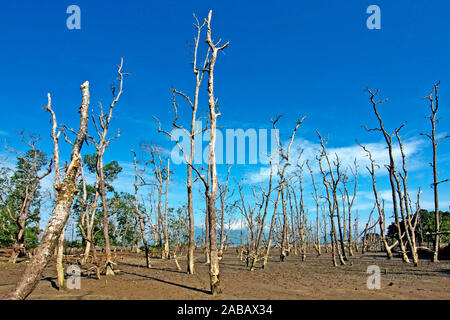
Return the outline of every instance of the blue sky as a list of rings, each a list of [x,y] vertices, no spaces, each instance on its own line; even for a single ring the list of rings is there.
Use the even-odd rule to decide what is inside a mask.
[[[78,124],[77,111],[80,104],[80,84],[89,79],[91,86],[91,107],[111,102],[109,88],[115,77],[115,65],[124,57],[125,71],[133,73],[126,79],[124,93],[115,111],[111,133],[120,128],[121,138],[113,142],[105,156],[105,161],[118,160],[126,169],[116,186],[124,191],[131,191],[131,148],[138,149],[141,141],[153,141],[171,150],[174,144],[156,131],[157,127],[151,116],[157,115],[167,128],[172,118],[170,88],[175,87],[188,93],[192,93],[191,49],[188,45],[194,34],[192,13],[203,19],[213,9],[213,34],[231,43],[219,57],[216,72],[216,94],[220,101],[222,114],[218,124],[227,128],[270,128],[270,119],[279,113],[284,115],[280,125],[282,138],[287,139],[297,117],[308,116],[297,135],[296,145],[313,151],[317,146],[316,130],[330,137],[329,147],[351,158],[359,152],[355,146],[355,138],[364,143],[372,143],[382,161],[384,153],[381,137],[375,133],[366,133],[361,125],[374,126],[376,122],[364,88],[381,89],[381,96],[390,99],[380,109],[386,125],[391,130],[408,120],[402,136],[408,143],[411,190],[424,189],[423,206],[431,210],[431,192],[430,143],[418,134],[430,130],[429,122],[424,118],[429,112],[428,104],[421,98],[430,92],[434,83],[440,80],[440,116],[439,131],[445,134],[450,123],[450,66],[448,33],[450,29],[450,3],[445,1],[237,1],[42,1],[0,2],[0,36],[2,40],[0,82],[2,121],[0,129],[0,138],[7,138],[10,145],[21,148],[16,132],[23,129],[43,136],[43,148],[50,151],[48,115],[41,109],[46,103],[46,94],[50,91],[59,122],[75,128]],[[264,165],[233,166],[232,173],[238,180],[243,176],[255,183],[263,180]],[[171,202],[174,206],[184,201],[184,166],[175,166],[177,183],[171,187]],[[362,175],[358,205],[361,216],[366,216],[371,206],[369,180]],[[81,30],[67,30],[66,25],[66,7],[76,3],[81,9]],[[369,30],[366,26],[366,8],[373,3],[381,7],[381,30]],[[439,145],[441,178],[449,178],[450,141]],[[442,185],[440,198],[442,209],[448,209],[450,185]],[[379,186],[381,191],[389,190],[386,179],[380,171]],[[224,166],[218,166],[221,177],[225,175]],[[61,152],[69,153],[66,145]]]

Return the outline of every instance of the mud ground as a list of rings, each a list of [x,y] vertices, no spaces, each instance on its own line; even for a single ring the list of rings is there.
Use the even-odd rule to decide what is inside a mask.
[[[315,253],[308,254],[306,261],[302,262],[299,256],[291,255],[283,262],[278,261],[277,250],[274,250],[265,269],[258,268],[251,273],[238,258],[235,250],[228,250],[220,264],[223,294],[216,298],[209,295],[208,274],[208,266],[204,264],[205,258],[201,251],[196,253],[196,275],[188,275],[184,272],[186,265],[185,257],[180,257],[179,261],[183,271],[178,271],[173,260],[166,261],[156,258],[152,259],[152,269],[145,268],[145,259],[143,255],[132,253],[117,253],[115,258],[117,275],[107,277],[102,275],[100,280],[96,279],[94,272],[90,275],[83,275],[81,279],[81,288],[77,290],[58,290],[55,285],[56,274],[54,261],[45,270],[42,279],[35,290],[27,299],[60,299],[96,300],[111,299],[148,299],[155,300],[180,299],[278,299],[282,300],[293,299],[386,299],[390,300],[413,299],[450,299],[450,261],[442,261],[436,264],[423,259],[418,267],[404,263],[398,258],[388,261],[383,253],[375,253],[357,254],[348,261],[347,265],[336,267],[332,266],[330,253],[317,257]],[[0,297],[14,285],[21,275],[27,263],[27,259],[21,259],[13,266],[4,255],[0,260]],[[366,283],[368,278],[367,269],[371,265],[378,265],[381,271],[381,288],[377,290],[369,290]],[[70,260],[65,262],[66,267],[75,262]]]

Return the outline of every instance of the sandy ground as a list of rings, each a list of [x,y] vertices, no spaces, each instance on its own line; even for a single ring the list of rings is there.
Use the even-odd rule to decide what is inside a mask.
[[[314,254],[309,254],[305,262],[301,261],[299,257],[291,255],[282,263],[277,261],[277,250],[274,250],[267,267],[250,272],[238,258],[234,250],[229,250],[220,264],[223,293],[217,298],[213,298],[208,291],[208,266],[204,264],[204,255],[200,252],[196,253],[196,275],[187,275],[184,271],[186,266],[184,257],[179,259],[183,272],[177,271],[174,261],[163,261],[159,259],[152,259],[153,269],[146,269],[144,256],[133,253],[118,253],[115,261],[120,272],[114,277],[101,276],[99,281],[93,276],[82,276],[80,290],[57,290],[55,286],[56,273],[54,263],[47,267],[39,284],[28,299],[76,299],[80,300],[107,299],[240,299],[350,299],[450,299],[450,261],[442,261],[436,265],[423,259],[418,267],[402,263],[398,257],[388,262],[382,253],[370,253],[351,257],[347,265],[333,268],[329,253],[318,257]],[[7,292],[19,278],[28,262],[22,259],[15,265],[8,263],[6,257],[0,257],[0,296]],[[366,283],[368,278],[367,269],[369,265],[378,265],[381,271],[381,290],[368,290]]]

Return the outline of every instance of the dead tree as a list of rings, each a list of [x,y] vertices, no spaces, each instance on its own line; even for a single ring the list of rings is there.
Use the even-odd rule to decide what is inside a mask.
[[[261,218],[260,218],[256,233],[257,233],[254,249],[253,249],[255,253],[251,262],[250,269],[252,271],[254,271],[258,257],[258,251],[261,244],[262,236],[264,232],[264,227],[265,221],[268,211],[270,201],[270,197],[272,192],[273,168],[273,156],[271,156],[269,161],[270,165],[270,169],[269,182],[267,192],[263,189],[261,190],[262,194],[262,199],[264,206],[264,210]],[[267,258],[265,261],[267,262]],[[274,214],[275,216],[275,211]],[[272,225],[271,228],[272,230]]]
[[[297,217],[300,215],[298,205],[294,188],[291,182],[292,176],[287,179],[286,186],[288,191],[287,194],[287,199],[289,204],[290,212],[290,217],[291,219],[289,227],[288,225],[289,235],[289,239],[292,239],[288,244],[288,250],[291,250],[291,244],[293,245],[294,255],[297,255],[297,245],[299,244],[298,235],[298,230],[302,227]],[[293,204],[292,198],[295,197],[295,207]]]
[[[278,190],[277,197],[274,203],[274,207],[272,216],[271,221],[266,249],[263,262],[263,269],[266,267],[271,248],[272,240],[274,236],[275,221],[277,216],[277,210],[281,194],[281,189],[279,184],[277,188]],[[269,201],[270,199],[268,196],[266,201]]]
[[[440,83],[434,84],[432,91],[429,96],[425,97],[430,103],[430,107],[431,115],[428,117],[430,121],[431,125],[431,134],[423,133],[420,134],[426,136],[430,139],[432,146],[432,161],[430,164],[432,168],[433,172],[433,182],[431,185],[433,189],[434,195],[435,222],[435,226],[434,249],[433,262],[439,262],[438,252],[439,254],[441,232],[440,229],[441,224],[440,217],[438,195],[438,185],[445,182],[449,181],[449,179],[438,181],[437,154],[437,148],[440,143],[441,142],[449,137],[450,135],[447,135],[440,138],[436,138],[436,125],[440,119],[436,119],[437,113],[439,106],[438,87]]]
[[[65,224],[70,214],[70,210],[77,190],[77,179],[80,172],[81,162],[81,156],[80,152],[86,138],[88,118],[89,98],[89,82],[85,82],[81,87],[82,95],[82,103],[79,110],[80,114],[80,125],[72,150],[70,163],[67,167],[62,181],[57,187],[58,195],[52,215],[48,223],[41,242],[34,255],[31,259],[18,283],[2,298],[6,299],[25,299],[34,289],[40,280],[43,270],[50,260]]]
[[[375,167],[380,167],[375,164],[372,155],[371,151],[364,146],[358,143],[368,155],[370,164],[371,165],[366,167],[372,179],[372,186],[374,194],[375,202],[378,212],[379,216],[378,220],[380,229],[381,241],[382,239],[384,249],[386,252],[388,259],[392,259],[393,255],[392,254],[392,250],[399,242],[398,240],[390,246],[388,242],[386,235],[385,218],[385,214],[384,209],[381,205],[378,194],[375,175]]]
[[[354,179],[353,184],[353,192],[351,197],[347,187],[348,179],[344,179],[343,182],[345,197],[347,205],[348,219],[348,248],[349,256],[353,256],[352,230],[352,208],[356,197],[358,181],[358,169],[357,160],[355,157],[354,162],[354,168],[350,167],[351,172]]]
[[[312,193],[312,196],[315,202],[316,206],[316,235],[314,243],[314,246],[317,252],[317,255],[320,256],[321,254],[321,249],[320,230],[319,209],[319,198],[317,188],[315,182],[314,175],[308,160],[307,159],[306,164],[309,170],[313,187],[314,193]]]
[[[218,53],[228,47],[229,41],[220,46],[220,42],[213,43],[211,27],[212,11],[209,11],[208,18],[203,21],[207,28],[207,33],[206,42],[209,48],[210,56],[202,71],[208,73],[208,84],[207,86],[209,111],[208,109],[209,123],[209,133],[210,139],[209,143],[208,166],[208,175],[206,179],[192,164],[192,162],[188,162],[189,167],[193,169],[204,184],[207,209],[208,229],[209,236],[210,266],[210,283],[211,293],[214,295],[221,293],[219,269],[219,263],[217,239],[216,228],[216,210],[215,205],[217,197],[218,186],[215,149],[216,139],[217,117],[221,114],[218,108],[217,102],[214,93],[214,72]],[[176,140],[178,147],[182,150],[178,140]],[[159,125],[159,131],[162,132],[161,127]],[[184,157],[186,161],[186,156],[183,150]],[[194,74],[196,68],[194,63]],[[191,135],[192,139],[196,135]]]
[[[325,252],[328,253],[328,243],[327,236],[328,238],[327,228],[327,224],[326,209],[325,204],[323,204],[321,210],[322,214],[323,228],[323,240],[324,242]]]
[[[140,233],[141,238],[143,242],[144,246],[146,261],[146,267],[151,268],[150,256],[148,244],[146,237],[144,217],[141,211],[139,202],[138,197],[139,188],[143,186],[148,185],[143,178],[138,172],[136,157],[136,153],[132,149],[133,158],[133,162],[135,171],[134,194],[134,203],[136,216],[137,216]],[[139,248],[139,242],[138,245]]]
[[[290,151],[296,132],[301,124],[306,119],[306,115],[301,119],[296,121],[296,124],[292,132],[287,148],[285,149],[281,142],[278,134],[274,135],[276,136],[277,148],[280,161],[279,160],[277,171],[279,178],[279,182],[281,195],[283,218],[283,227],[281,243],[280,254],[280,261],[283,262],[288,254],[288,230],[287,209],[286,205],[285,192],[290,192],[286,187],[285,176],[287,167],[291,165],[290,160]],[[276,119],[272,121],[274,130],[276,130],[276,124],[282,115],[278,115]]]
[[[214,295],[221,293],[219,270],[219,263],[216,228],[216,210],[215,205],[217,197],[218,186],[215,149],[216,139],[217,118],[220,114],[214,92],[214,71],[218,53],[228,47],[229,41],[220,47],[220,42],[214,43],[212,39],[211,28],[212,11],[210,11],[207,19],[203,20],[207,28],[207,33],[206,42],[209,48],[210,58],[206,57],[204,67],[201,73],[197,68],[194,62],[194,72],[197,76],[197,88],[201,87],[199,81],[203,76],[203,72],[208,73],[208,85],[207,85],[209,109],[208,113],[209,117],[209,132],[210,138],[209,145],[208,168],[208,174],[206,179],[192,164],[192,161],[187,162],[188,166],[194,170],[205,186],[205,195],[207,208],[206,213],[208,222],[207,224],[209,236],[210,268],[210,281],[211,293]],[[193,140],[191,140],[191,146],[190,159],[193,159]],[[186,155],[178,141],[176,141],[178,146],[183,154],[186,161]],[[191,128],[191,139],[194,139],[196,130]],[[200,35],[201,27],[197,23],[198,39]],[[195,116],[193,112],[194,127],[195,128]],[[162,133],[161,125],[158,130]]]
[[[220,201],[221,205],[221,217],[220,221],[221,223],[221,228],[219,246],[219,252],[218,254],[221,259],[223,257],[224,245],[224,236],[225,236],[224,232],[226,204],[227,200],[234,194],[228,195],[228,188],[231,166],[229,166],[227,170],[227,176],[225,184],[226,185],[218,184]]]
[[[193,189],[193,178],[192,173],[194,164],[195,148],[195,136],[204,131],[196,127],[197,114],[199,103],[199,92],[209,59],[209,48],[201,66],[198,66],[198,50],[202,31],[206,23],[200,24],[194,14],[195,24],[197,34],[194,38],[194,50],[192,66],[195,79],[195,84],[194,97],[192,100],[187,94],[172,88],[173,97],[172,102],[175,112],[175,117],[172,123],[172,128],[181,129],[189,139],[189,150],[184,150],[181,146],[179,140],[170,133],[161,129],[161,125],[158,119],[154,117],[158,122],[159,126],[158,131],[166,134],[176,143],[182,153],[187,166],[187,203],[189,219],[189,242],[187,260],[187,274],[195,274],[194,260],[195,240],[195,226],[194,221],[193,198],[192,187]],[[181,125],[177,123],[178,106],[175,97],[180,95],[188,104],[191,109],[191,116],[190,131],[185,130]]]
[[[255,220],[254,215],[257,206],[262,207],[262,203],[258,204],[257,202],[255,190],[252,187],[253,195],[254,195],[256,204],[253,207],[245,201],[245,197],[243,192],[243,188],[240,183],[236,181],[238,187],[241,204],[240,206],[237,206],[240,210],[242,214],[242,219],[245,219],[246,224],[248,232],[247,240],[248,242],[246,247],[244,251],[245,253],[247,268],[250,264],[250,260],[252,260],[255,252],[253,252],[255,239]]]
[[[170,173],[171,175],[170,168],[170,159],[168,156],[167,161],[166,174],[165,185],[166,189],[165,194],[165,200],[164,221],[164,226],[163,230],[164,234],[164,248],[163,252],[164,254],[164,258],[169,259],[170,257],[169,239],[168,232],[169,232],[168,227],[169,229],[168,220],[168,214],[169,206],[168,202],[169,196],[169,191]]]
[[[109,146],[112,141],[120,136],[120,130],[116,136],[109,138],[107,138],[108,133],[111,120],[112,120],[113,110],[120,98],[123,92],[123,81],[125,76],[130,74],[123,72],[123,58],[118,66],[117,70],[119,85],[118,91],[116,94],[116,87],[112,86],[111,88],[113,99],[109,107],[108,113],[104,113],[102,105],[100,103],[100,113],[98,116],[98,124],[93,113],[92,114],[92,120],[95,126],[96,132],[98,136],[98,140],[89,135],[89,138],[95,146],[97,159],[96,166],[96,178],[98,190],[99,191],[102,204],[103,216],[103,231],[105,243],[105,261],[106,275],[114,275],[113,264],[111,254],[111,249],[108,228],[108,205],[106,197],[106,186],[104,170],[103,157],[107,147]]]
[[[210,279],[211,291],[213,295],[221,293],[219,270],[219,263],[217,246],[216,225],[216,210],[215,206],[217,195],[218,183],[217,176],[215,151],[216,139],[217,117],[221,114],[218,108],[216,99],[214,93],[214,73],[216,61],[218,53],[228,47],[229,42],[227,42],[223,45],[220,46],[220,42],[214,43],[212,39],[211,23],[212,11],[209,11],[208,18],[205,20],[207,28],[207,37],[206,41],[211,51],[211,57],[206,69],[208,74],[208,86],[209,114],[210,130],[209,153],[209,162],[210,182],[206,188],[205,196],[206,196],[208,206],[209,230],[210,252],[211,259],[210,268]]]
[[[292,191],[291,192],[294,198],[295,208],[297,219],[297,223],[296,223],[298,234],[300,238],[300,249],[301,253],[302,261],[306,261],[306,249],[307,251],[305,232],[306,219],[304,201],[303,177],[303,165],[297,164],[298,172],[297,174],[299,182],[300,198],[297,202],[297,196],[292,185],[291,187]],[[292,227],[294,230],[294,223],[292,223]]]
[[[392,138],[396,133],[396,132],[400,131],[404,124],[395,130],[394,134],[388,134],[385,128],[381,117],[378,111],[378,105],[383,103],[388,100],[384,100],[374,101],[379,91],[373,92],[369,89],[367,89],[370,95],[370,101],[372,105],[375,114],[377,118],[379,123],[379,127],[369,129],[365,127],[367,131],[377,131],[381,132],[383,136],[388,148],[389,160],[389,164],[385,166],[388,171],[393,203],[393,209],[395,221],[395,224],[397,228],[398,239],[402,255],[403,262],[409,263],[410,262],[406,252],[406,249],[402,237],[402,232],[400,224],[399,213],[399,203],[401,209],[403,206],[402,201],[397,199],[396,173],[395,162],[393,152],[393,143]]]
[[[50,113],[51,117],[52,125],[52,129],[51,136],[53,143],[53,153],[54,175],[54,186],[53,184],[56,199],[58,196],[58,187],[61,183],[60,178],[60,171],[59,148],[59,141],[62,130],[58,129],[58,125],[55,114],[52,108],[51,101],[51,96],[52,95],[48,94],[48,104],[44,109]],[[57,263],[56,267],[57,271],[57,283],[59,290],[64,289],[64,270],[62,262],[63,262],[65,235],[64,227],[59,238],[57,249]]]
[[[407,181],[408,173],[406,167],[406,157],[401,139],[398,131],[396,131],[396,135],[398,142],[402,158],[402,172],[400,172],[394,177],[396,181],[397,186],[397,190],[401,204],[403,202],[404,209],[401,211],[404,228],[406,234],[407,240],[411,253],[413,260],[414,265],[418,267],[418,259],[419,261],[417,250],[415,231],[420,214],[419,213],[415,214],[415,222],[413,226],[412,219],[412,208],[407,186]],[[400,183],[398,177],[399,175],[402,181],[402,185]],[[402,187],[403,185],[403,194],[402,191]]]
[[[364,254],[367,250],[367,238],[368,232],[374,228],[378,223],[378,219],[375,223],[371,224],[372,222],[371,218],[377,204],[375,204],[370,213],[366,224],[365,227],[365,228],[359,237],[363,236],[362,239],[363,239],[362,248],[362,254]]]
[[[88,203],[88,196],[86,180],[84,174],[83,165],[81,165],[80,170],[82,192],[78,196],[80,204],[80,212],[78,225],[82,239],[86,242],[85,247],[84,253],[80,262],[81,265],[85,265],[88,261],[89,253],[92,252],[92,257],[94,262],[97,263],[95,244],[94,240],[96,235],[100,230],[96,232],[94,231],[95,227],[95,218],[99,199],[100,195],[98,191],[98,184],[96,183],[94,199]]]
[[[157,190],[157,223],[160,227],[158,229],[159,246],[163,247],[161,259],[169,259],[169,251],[168,226],[167,220],[168,198],[168,187],[170,175],[170,169],[169,165],[165,168],[164,164],[167,160],[169,164],[170,159],[171,158],[163,159],[162,156],[162,152],[161,148],[153,144],[149,145],[143,144],[142,147],[144,151],[150,155],[150,159],[146,163],[147,165],[151,165],[156,182],[154,184]],[[166,205],[163,214],[162,203],[163,193],[165,195]],[[163,191],[164,185],[166,186],[166,192]],[[162,239],[164,236],[164,244],[163,246]],[[160,236],[162,230],[163,237]]]
[[[336,168],[336,177],[325,146],[326,144],[319,132],[317,132],[321,145],[321,152],[317,159],[320,171],[321,172],[326,193],[324,197],[328,206],[328,210],[331,224],[330,231],[332,250],[332,256],[333,266],[337,266],[336,257],[338,255],[341,265],[345,265],[345,261],[344,256],[345,252],[344,250],[341,235],[341,246],[342,250],[339,250],[335,222],[335,212],[338,217],[339,222],[339,205],[337,195],[338,186],[342,175],[339,173],[340,163],[338,158],[334,165]],[[327,173],[323,168],[322,161],[324,157],[329,167]],[[341,233],[340,224],[339,226],[339,230]]]
[[[353,235],[354,233],[353,240],[355,247],[355,251],[358,252],[359,252],[358,234],[359,226],[359,213],[357,209],[356,212],[356,216],[354,220],[354,224],[353,228],[354,230]]]

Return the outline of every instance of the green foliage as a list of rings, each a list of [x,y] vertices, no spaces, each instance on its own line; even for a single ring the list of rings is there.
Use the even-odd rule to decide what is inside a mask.
[[[417,227],[415,232],[417,241],[420,243],[423,242],[434,242],[434,235],[427,235],[427,233],[432,233],[436,231],[435,224],[435,215],[434,211],[429,211],[422,209],[420,212],[420,219]],[[450,212],[444,212],[440,211],[440,219],[441,225],[440,227],[441,231],[450,231]],[[397,238],[397,229],[394,222],[388,226],[387,236],[391,241],[395,241]],[[450,235],[441,235],[441,242],[450,242]],[[404,232],[404,224],[403,219],[400,223],[402,232]]]
[[[130,210],[127,207],[129,195],[115,193],[112,183],[118,176],[122,169],[117,161],[113,161],[103,166],[106,188],[108,199],[107,199],[109,214],[110,217],[117,213],[118,218],[120,221],[117,227],[113,218],[108,221],[108,230],[110,239],[112,245],[117,245],[116,236],[118,229],[123,226],[123,219],[124,211]],[[94,240],[94,244],[100,246],[104,245],[103,225],[103,205],[99,197],[98,199],[99,203],[96,208],[93,227]],[[81,183],[78,186],[79,191],[75,200],[73,207],[74,216],[78,222],[84,209],[82,206],[83,202],[83,187]],[[83,157],[84,166],[87,168],[90,173],[96,174],[97,170],[97,154],[90,154]],[[95,185],[90,185],[86,184],[86,203],[91,206],[95,200],[96,190]],[[77,228],[77,236],[81,238],[81,231]],[[129,233],[134,230],[131,228]]]
[[[16,160],[16,165],[13,171],[7,168],[0,168],[0,192],[8,205],[14,218],[18,215],[22,208],[27,194],[31,191],[30,187],[34,185],[37,181],[37,174],[48,162],[46,154],[38,149],[30,149],[22,156],[18,156]],[[39,182],[30,203],[30,213],[25,222],[24,242],[26,247],[36,247],[39,241],[37,234],[40,232],[37,227],[40,219],[39,214],[42,199]],[[15,242],[11,238],[16,239],[19,228],[15,222],[10,218],[5,205],[0,205],[0,222],[2,225],[0,232],[0,246],[10,246]]]
[[[122,172],[122,168],[117,161],[113,161],[103,166],[104,177],[106,186],[108,192],[113,192],[114,190],[111,185],[113,181],[117,179],[118,175]],[[84,164],[88,169],[90,173],[97,173],[97,154],[90,154],[84,156],[83,160]]]
[[[26,227],[25,230],[25,247],[28,248],[36,248],[39,244],[39,240],[38,236],[41,232],[36,224],[35,226]]]
[[[169,239],[169,243],[171,247],[178,243],[182,244],[187,242],[189,238],[188,222],[187,206],[185,205],[181,207],[174,210],[174,208],[169,208],[168,213],[168,221]]]
[[[14,243],[14,234],[16,234],[17,230],[17,226],[9,219],[8,214],[4,206],[0,206],[0,226],[1,224],[0,233],[0,247],[8,247],[13,245]],[[11,236],[13,237],[11,240]]]
[[[119,193],[114,193],[114,196],[109,201],[109,205],[110,215],[114,216],[115,224],[113,224],[112,234],[113,234],[111,238],[114,245],[126,246],[135,245],[139,231],[139,227],[135,218],[134,196],[125,192],[121,192]]]
[[[422,241],[426,242],[427,241],[433,241],[434,236],[425,234],[428,232],[432,233],[436,231],[435,215],[434,211],[421,210],[420,214],[421,216],[420,224],[419,224],[417,232],[419,234],[419,238],[423,233],[423,237]],[[450,212],[446,212],[440,211],[440,224],[441,222],[440,229],[442,231],[450,231]],[[450,242],[450,235],[441,235],[441,242]]]
[[[152,253],[157,254],[161,254],[164,248],[163,247],[163,246],[148,245],[150,246],[148,247],[151,254]]]

